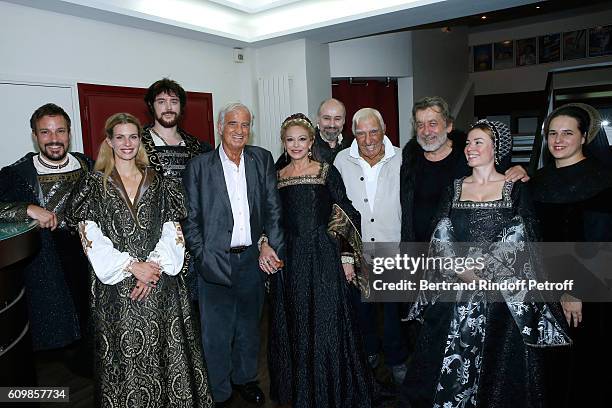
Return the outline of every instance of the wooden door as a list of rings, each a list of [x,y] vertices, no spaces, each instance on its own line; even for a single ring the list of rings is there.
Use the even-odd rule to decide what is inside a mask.
[[[354,80],[343,79],[343,80],[332,80],[332,96],[345,104],[346,110],[346,120],[342,134],[350,140],[353,140],[352,127],[352,117],[357,110],[367,107],[377,109],[381,114],[386,126],[386,133],[390,140],[394,146],[399,146],[399,121],[397,87],[397,80],[393,79],[388,81],[378,80]]]
[[[46,103],[54,103],[63,108],[72,120],[71,139],[71,151],[82,151],[81,140],[81,132],[77,122],[75,124],[76,110],[76,98],[70,85],[62,85],[43,83],[31,83],[12,81],[4,81],[0,79],[0,111],[5,112],[2,135],[4,143],[0,153],[0,168],[9,165],[29,152],[38,151],[38,146],[33,140],[29,120],[35,110]]]
[[[104,138],[104,124],[107,118],[116,112],[126,112],[130,113],[139,119],[143,126],[153,122],[144,100],[147,88],[120,87],[78,83],[78,89],[82,128],[84,153],[92,158],[96,159],[100,143]],[[212,108],[212,93],[187,92],[187,103],[179,127],[201,140],[206,141],[214,146],[214,126]]]

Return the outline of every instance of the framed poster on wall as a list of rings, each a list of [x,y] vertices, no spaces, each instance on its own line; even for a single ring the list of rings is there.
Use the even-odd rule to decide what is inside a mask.
[[[494,43],[494,69],[499,69],[510,68],[514,67],[514,41],[510,40],[499,42]]]
[[[474,59],[474,72],[485,71],[492,69],[492,44],[486,44],[482,45],[477,45],[473,47]]]
[[[539,37],[539,57],[538,61],[540,64],[560,61],[560,55],[561,57],[560,48],[560,32],[555,34],[550,34]]]
[[[563,60],[569,60],[582,58],[586,57],[587,50],[586,43],[587,33],[585,29],[567,32],[563,32]]]
[[[603,26],[591,28],[589,30],[589,57],[594,57],[608,55],[612,55],[612,43],[611,39],[612,29],[612,24],[607,26]]]
[[[533,65],[537,63],[537,42],[535,37],[531,38],[520,39],[516,41],[516,66],[522,66]]]

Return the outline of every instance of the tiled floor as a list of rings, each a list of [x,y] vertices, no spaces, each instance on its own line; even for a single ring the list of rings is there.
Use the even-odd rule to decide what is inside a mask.
[[[78,374],[74,370],[69,369],[70,361],[80,361],[84,359],[78,355],[76,347],[66,349],[36,353],[36,364],[39,386],[57,386],[70,387],[70,404],[51,403],[41,404],[41,408],[59,408],[63,406],[78,408],[90,408],[94,407],[93,395],[94,387],[92,379]],[[262,335],[262,345],[259,355],[259,381],[262,389],[267,395],[269,387],[269,379],[267,363],[267,314],[265,309],[261,327]],[[250,408],[254,406],[243,401],[236,393],[232,399],[231,408]],[[380,380],[390,381],[390,372],[385,368],[380,366],[375,373]],[[266,408],[279,407],[274,403],[268,400],[262,407]],[[395,406],[392,403],[389,407]]]

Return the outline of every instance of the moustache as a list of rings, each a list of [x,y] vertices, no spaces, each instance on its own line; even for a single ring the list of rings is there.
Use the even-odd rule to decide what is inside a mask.
[[[45,148],[48,147],[52,147],[56,146],[60,147],[64,147],[64,144],[63,144],[59,142],[51,142],[46,144],[45,143]]]
[[[176,116],[177,114],[176,112],[168,111],[170,112],[166,112],[162,113],[162,115],[166,115],[170,114]]]

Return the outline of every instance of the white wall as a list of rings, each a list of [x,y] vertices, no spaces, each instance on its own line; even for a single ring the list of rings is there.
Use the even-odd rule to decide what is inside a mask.
[[[330,69],[332,78],[351,77],[407,77],[412,76],[412,32],[399,32],[331,43],[329,47],[330,53]]]
[[[440,96],[448,102],[452,111],[469,81],[468,70],[468,32],[466,27],[453,27],[451,32],[443,32],[439,29],[417,30],[412,33],[413,47],[414,99],[417,100],[426,96]],[[462,108],[456,124],[460,128],[464,128],[473,116],[473,105],[467,103]]]
[[[450,105],[456,101],[468,80],[468,61],[467,28],[463,27],[453,27],[451,32],[443,32],[439,29],[417,30],[413,32],[413,50],[414,94],[415,100],[428,96],[437,95],[443,97]]]
[[[47,103],[54,103],[62,107],[71,118],[75,117],[78,96],[71,86],[59,84],[53,87],[49,84],[39,85],[31,83],[4,83],[0,82],[0,111],[5,113],[2,133],[8,142],[4,142],[0,154],[0,168],[8,165],[23,157],[25,153],[38,149],[37,144],[31,136],[31,130],[29,121],[32,114],[37,108]],[[73,150],[82,151],[83,147],[81,137],[80,124],[73,121],[70,144]]]
[[[177,80],[186,90],[212,93],[215,114],[222,105],[239,100],[249,105],[253,104],[253,96],[249,62],[241,64],[233,63],[233,48],[131,28],[0,2],[0,27],[3,39],[0,43],[0,80],[25,79],[35,81],[74,84],[80,82],[122,86],[145,87],[164,76]],[[7,138],[15,136],[4,133],[0,137]],[[79,121],[79,117],[72,117],[73,121]],[[0,152],[0,163],[4,161]]]
[[[290,110],[297,112],[308,112],[306,72],[305,47],[305,40],[302,39],[260,48],[254,50],[255,58],[255,73],[257,77],[283,75],[287,74],[292,78],[291,99],[291,105]]]
[[[253,73],[255,82],[262,78],[277,78],[285,76],[290,77],[289,90],[289,106],[281,106],[279,110],[284,110],[284,114],[279,116],[279,112],[265,112],[264,107],[258,106],[259,116],[274,117],[276,121],[266,125],[262,120],[256,122],[255,127],[257,131],[254,136],[254,143],[259,143],[266,148],[268,148],[276,158],[282,151],[281,145],[278,133],[282,120],[289,114],[299,112],[306,114],[314,121],[319,103],[331,96],[331,84],[329,54],[328,45],[302,39],[255,49],[253,51],[255,63]]]
[[[328,44],[319,44],[312,41],[306,40],[305,45],[306,74],[307,78],[308,115],[314,121],[316,118],[318,107],[322,101],[331,97],[330,55]]]
[[[308,115],[308,90],[305,55],[305,40],[302,39],[260,48],[253,50],[255,64],[253,70],[255,85],[261,79],[271,79],[289,76],[289,106],[279,107],[285,112],[267,112],[265,106],[258,106],[259,121],[256,119],[252,143],[259,145],[271,151],[275,159],[281,154],[282,149],[278,130],[283,119],[292,112],[302,112]],[[268,120],[264,121],[264,115]]]
[[[513,22],[511,26],[504,24],[492,25],[490,29],[470,33],[468,37],[469,46],[497,42],[511,39],[515,40],[566,31],[578,30],[600,25],[608,25],[612,23],[612,9],[605,9],[575,16],[551,18],[545,21],[522,20]],[[469,77],[475,81],[475,94],[480,95],[536,91],[544,89],[548,71],[554,68],[581,65],[597,62],[612,61],[612,56],[608,56],[534,65],[489,71],[471,73]],[[587,82],[591,74],[587,74],[585,78]],[[574,87],[581,84],[574,81]]]

